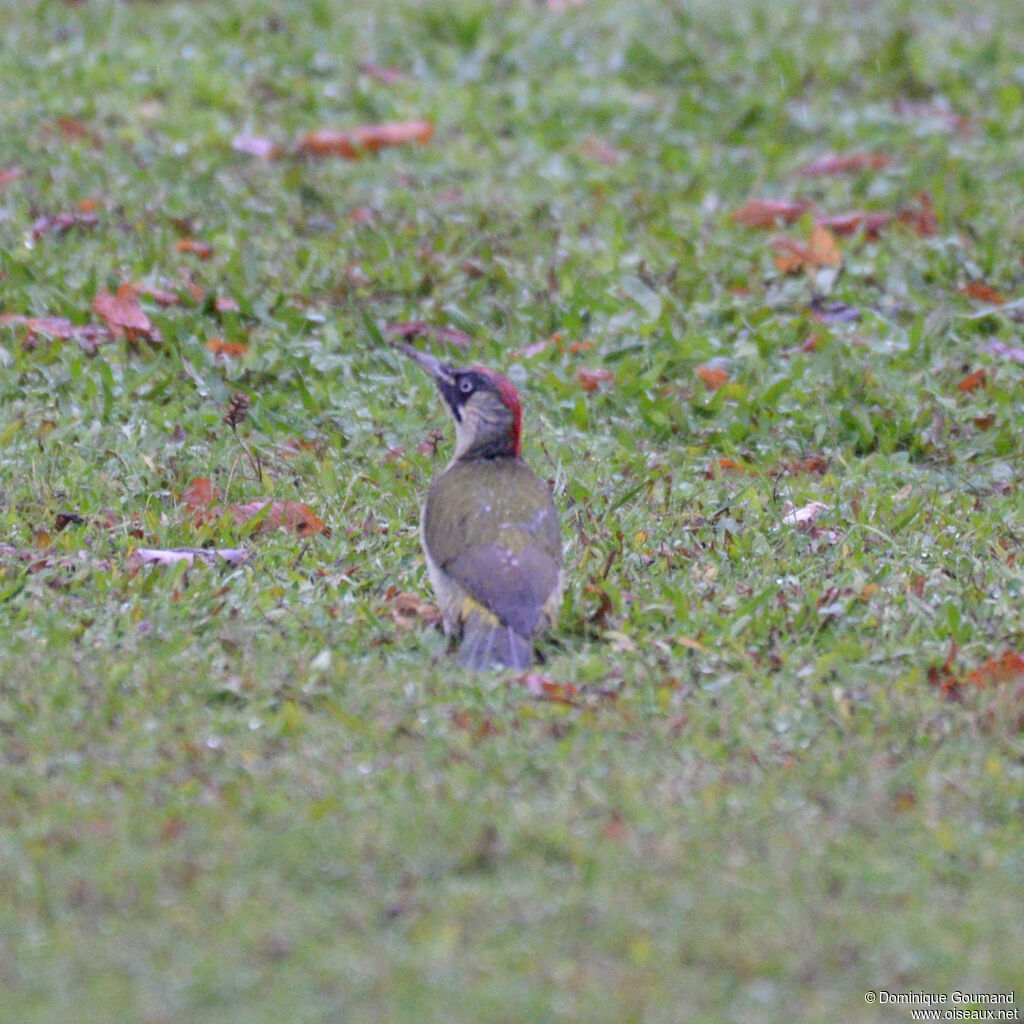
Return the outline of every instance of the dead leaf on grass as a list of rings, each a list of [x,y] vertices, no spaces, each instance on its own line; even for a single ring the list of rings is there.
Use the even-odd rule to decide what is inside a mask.
[[[433,124],[425,120],[408,122],[393,122],[361,126],[343,131],[321,130],[310,132],[299,141],[297,148],[300,153],[323,157],[334,156],[346,159],[358,159],[366,154],[375,152],[383,148],[413,143],[426,144],[433,136]]]
[[[281,500],[270,501],[263,499],[230,506],[228,511],[237,525],[244,526],[260,516],[256,532],[283,528],[294,532],[300,536],[308,536],[318,532],[330,537],[330,531],[309,507],[301,502]]]
[[[93,300],[92,310],[102,320],[115,338],[124,336],[131,342],[142,340],[157,342],[162,340],[159,333],[139,304],[136,291],[130,284],[122,284],[115,295],[105,291],[98,293]]]
[[[278,143],[268,138],[241,134],[234,137],[231,143],[232,149],[238,152],[253,156],[266,161],[274,160],[282,154],[282,148]]]
[[[577,371],[577,378],[583,390],[587,392],[597,392],[603,383],[610,386],[614,385],[615,375],[613,371],[605,368],[598,368],[592,369],[582,368]]]
[[[806,201],[797,201],[752,199],[731,214],[735,223],[751,228],[772,228],[784,224],[790,224],[800,219],[813,205]]]
[[[791,274],[806,270],[814,271],[822,267],[838,267],[842,262],[842,256],[835,238],[827,228],[814,224],[807,242],[787,237],[778,237],[772,240],[771,246],[775,254],[775,266],[782,273]]]

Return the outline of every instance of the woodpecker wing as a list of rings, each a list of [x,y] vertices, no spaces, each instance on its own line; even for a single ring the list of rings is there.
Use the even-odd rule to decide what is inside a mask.
[[[548,488],[520,459],[506,458],[460,460],[435,480],[428,495],[424,519],[424,541],[428,554],[440,571],[476,603],[522,637],[530,638],[540,623],[546,605],[559,591],[562,558],[562,539],[556,510]]]

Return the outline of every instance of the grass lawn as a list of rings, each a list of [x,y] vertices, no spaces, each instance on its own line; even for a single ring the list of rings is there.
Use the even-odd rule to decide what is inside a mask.
[[[228,0],[135,2],[4,4],[0,62],[0,1021],[141,1022],[886,1022],[912,1019],[884,993],[1007,993],[1024,988],[1023,348],[1024,258],[1024,8],[1017,0],[624,2]],[[402,323],[432,331],[416,341],[448,359],[503,369],[524,396],[526,460],[552,484],[565,526],[567,585],[560,621],[534,674],[463,674],[413,597],[431,598],[418,537],[418,504],[451,451],[452,431],[430,381],[387,343]],[[428,121],[433,135],[352,159],[312,153],[309,133]],[[242,563],[148,565],[139,549],[246,549]],[[300,529],[268,528],[290,509]],[[250,404],[224,422],[236,393]]]

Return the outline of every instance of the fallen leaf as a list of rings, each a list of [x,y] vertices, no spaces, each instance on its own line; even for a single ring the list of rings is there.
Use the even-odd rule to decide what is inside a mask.
[[[531,696],[546,700],[569,705],[574,704],[579,694],[579,690],[577,686],[571,683],[561,684],[539,673],[531,672],[519,677],[519,681]]]
[[[742,474],[759,475],[757,471],[747,467],[731,459],[725,457],[721,457],[712,461],[705,470],[703,475],[705,479],[715,479],[721,472]]]
[[[597,392],[602,384],[613,385],[615,380],[614,372],[605,368],[592,369],[582,368],[577,371],[577,377],[583,390],[587,392]]]
[[[999,292],[984,282],[971,282],[960,289],[961,293],[974,300],[987,303],[994,305],[1002,305],[1009,300]]]
[[[162,307],[167,307],[180,304],[181,300],[177,294],[159,286],[149,284],[143,281],[132,282],[131,288],[139,295],[145,295],[152,299],[156,304]]]
[[[107,292],[101,292],[96,295],[92,304],[93,312],[101,318],[114,337],[126,336],[129,341],[141,339],[157,342],[161,340],[158,332],[138,303],[134,288],[128,284],[122,284],[115,295]]]
[[[971,683],[980,689],[992,686],[997,686],[1020,681],[1024,681],[1024,657],[1014,652],[1006,652],[1001,655],[990,659],[967,674],[966,681]]]
[[[179,238],[174,247],[176,252],[188,252],[196,255],[199,259],[204,261],[210,259],[213,253],[212,247],[208,244],[192,237]]]
[[[694,372],[704,383],[708,390],[715,391],[728,382],[730,378],[730,372],[725,368],[712,362],[696,366]]]
[[[55,233],[60,237],[75,227],[92,228],[98,223],[98,217],[92,213],[72,213],[54,214],[41,216],[33,223],[31,231],[33,238],[37,240],[49,233]]]
[[[198,477],[192,479],[182,493],[182,502],[189,508],[197,510],[207,510],[220,498],[220,492],[209,477]]]
[[[57,123],[58,130],[65,140],[71,141],[76,140],[88,141],[95,145],[99,145],[101,141],[95,133],[80,121],[74,118],[65,116],[58,118]]]
[[[427,144],[433,134],[433,124],[427,121],[400,122],[361,126],[345,131],[322,130],[310,132],[299,141],[297,148],[299,152],[317,156],[336,156],[348,159],[357,159],[367,153],[371,153],[387,147],[411,143]]]
[[[217,295],[214,301],[214,309],[218,314],[235,313],[240,312],[240,306],[236,299],[228,295]]]
[[[863,231],[864,237],[871,240],[877,239],[892,217],[884,212],[851,211],[846,213],[817,217],[815,222],[820,226],[827,229],[840,236],[851,236]]]
[[[782,273],[796,273],[805,269],[814,270],[820,267],[841,265],[842,259],[841,253],[833,235],[825,228],[816,223],[812,229],[808,243],[786,237],[779,237],[772,240],[771,245],[775,253],[775,266]]]
[[[880,153],[847,153],[845,154],[826,154],[811,161],[798,170],[801,175],[807,177],[853,173],[882,168],[892,163],[890,156]]]
[[[441,621],[440,611],[436,605],[422,599],[416,594],[402,592],[394,594],[390,602],[390,612],[392,617],[399,629],[411,629],[421,624],[431,626],[438,626]]]
[[[475,339],[463,331],[450,327],[438,327],[422,321],[414,321],[392,324],[386,328],[385,334],[390,337],[396,337],[407,340],[422,336],[431,338],[439,342],[453,345],[463,351],[469,350],[475,343]]]
[[[206,349],[212,352],[216,355],[235,358],[239,358],[245,356],[248,352],[248,346],[242,343],[236,342],[228,342],[219,337],[213,337],[208,339],[205,345]]]
[[[90,354],[94,353],[100,344],[112,340],[112,335],[106,328],[96,324],[74,325],[70,320],[60,317],[29,317],[18,314],[1,314],[0,325],[24,326],[26,335],[22,342],[22,347],[28,349],[37,346],[39,335],[60,340],[76,340],[83,350]]]
[[[811,208],[812,204],[806,201],[796,201],[752,199],[734,212],[731,217],[735,223],[752,228],[771,228],[782,224],[792,224]]]
[[[963,393],[967,393],[983,386],[986,381],[986,374],[984,368],[981,368],[969,374],[960,381],[957,388]]]
[[[810,526],[823,513],[828,510],[828,505],[818,501],[812,501],[799,508],[794,507],[792,503],[787,501],[784,506],[785,510],[781,520],[783,524],[796,526],[801,529]]]
[[[197,549],[193,548],[159,549],[137,548],[129,556],[126,567],[129,572],[136,572],[143,564],[171,565],[184,563],[191,567],[198,561],[213,565],[223,562],[231,566],[240,565],[250,557],[250,553],[244,548]]]
[[[0,187],[5,187],[22,176],[24,172],[20,167],[14,166],[0,169]]]
[[[282,528],[293,531],[300,536],[307,536],[314,533],[322,533],[326,536],[330,536],[330,531],[307,505],[294,501],[269,501],[261,499],[242,504],[232,505],[228,510],[237,525],[244,526],[258,516],[262,517],[255,530],[266,531]]]
[[[934,237],[938,231],[938,226],[930,194],[921,192],[916,198],[918,205],[902,207],[897,213],[898,220],[921,237]]]
[[[241,134],[232,139],[231,146],[235,151],[249,155],[268,161],[278,158],[282,152],[282,147],[271,139]]]

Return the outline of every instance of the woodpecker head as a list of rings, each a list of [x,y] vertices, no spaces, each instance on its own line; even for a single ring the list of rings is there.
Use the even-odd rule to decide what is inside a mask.
[[[433,377],[454,418],[456,429],[455,460],[466,458],[492,458],[500,456],[520,457],[521,405],[517,391],[501,373],[478,366],[454,369],[431,355],[400,342],[397,346]]]

